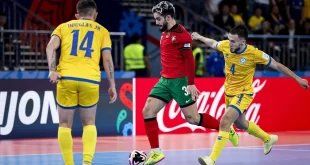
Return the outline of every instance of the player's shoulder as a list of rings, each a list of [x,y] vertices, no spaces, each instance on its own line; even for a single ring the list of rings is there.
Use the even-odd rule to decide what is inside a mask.
[[[108,32],[109,33],[108,29],[99,23],[98,22],[94,22],[94,24],[98,26],[99,28],[100,26],[100,31],[104,32]]]
[[[171,33],[172,31],[175,38],[177,39],[174,39],[178,42],[191,42],[192,40],[190,33],[187,31],[185,27],[180,24],[176,24],[171,30]]]
[[[216,45],[216,47],[220,47],[219,46],[223,47],[227,46],[225,47],[229,47],[229,40],[220,40],[222,41],[218,41]]]
[[[247,44],[247,53],[254,55],[259,55],[263,53],[261,50],[254,46],[249,44]]]

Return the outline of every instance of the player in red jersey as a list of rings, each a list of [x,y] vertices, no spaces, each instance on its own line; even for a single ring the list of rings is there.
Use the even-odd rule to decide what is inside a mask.
[[[191,36],[182,25],[176,23],[175,18],[174,20],[175,10],[174,5],[166,1],[163,1],[153,7],[152,12],[157,24],[162,32],[160,43],[161,61],[162,67],[161,78],[151,91],[143,110],[144,122],[146,131],[152,150],[149,155],[149,157],[145,163],[145,165],[155,164],[164,159],[164,155],[159,147],[158,134],[158,124],[156,118],[157,113],[169,102],[173,99],[178,103],[186,119],[189,123],[207,128],[219,130],[219,121],[208,114],[199,114],[197,110],[196,99],[198,98],[199,92],[194,84],[195,64],[191,48],[192,40]],[[238,134],[231,128],[230,139],[233,145],[238,146]]]

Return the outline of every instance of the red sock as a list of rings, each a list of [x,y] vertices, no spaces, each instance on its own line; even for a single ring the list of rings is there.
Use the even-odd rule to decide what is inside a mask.
[[[159,130],[157,121],[156,116],[155,118],[145,119],[144,118],[144,122],[146,133],[148,137],[150,145],[152,149],[155,148],[159,148],[159,140],[158,136],[159,138],[158,130]]]
[[[219,128],[220,122],[213,117],[206,113],[202,114],[201,112],[200,115],[200,121],[198,125],[199,126],[201,126],[207,128],[219,130]]]

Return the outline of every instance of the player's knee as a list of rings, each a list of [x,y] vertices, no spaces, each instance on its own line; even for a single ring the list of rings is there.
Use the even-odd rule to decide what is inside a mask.
[[[188,123],[195,125],[198,125],[199,124],[199,120],[195,119],[194,116],[190,115],[185,115],[185,117]]]
[[[71,128],[72,126],[72,121],[67,120],[63,120],[63,119],[59,121],[59,127]]]
[[[247,130],[247,124],[243,122],[236,122],[234,123],[237,128],[243,130]]]
[[[82,119],[81,121],[83,126],[94,125],[95,125],[95,120],[93,119]]]
[[[224,115],[221,119],[220,124],[220,128],[223,129],[229,129],[229,128],[231,124],[230,125],[230,120],[228,116]]]
[[[156,117],[157,114],[156,113],[157,111],[155,109],[148,105],[146,105],[143,109],[143,113],[142,111],[144,118],[151,118]]]

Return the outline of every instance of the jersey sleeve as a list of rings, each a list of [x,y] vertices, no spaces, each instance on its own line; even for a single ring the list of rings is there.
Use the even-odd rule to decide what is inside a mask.
[[[218,43],[216,45],[217,50],[221,51],[221,53],[224,49],[225,44],[228,44],[228,40],[221,40],[223,41],[218,41]]]
[[[255,64],[261,64],[269,66],[271,62],[272,58],[267,54],[264,52],[260,50],[256,49],[255,52],[255,56],[254,60]]]
[[[101,47],[101,51],[107,50],[111,50],[112,44],[109,32],[108,30],[104,29],[103,34],[103,39]]]
[[[52,33],[51,36],[52,36],[56,35],[57,36],[61,39],[62,38],[61,31],[61,25],[63,24],[59,25]]]
[[[176,36],[181,38],[180,39],[178,42],[178,46],[179,50],[183,50],[192,49],[192,41],[191,37],[187,32],[183,32],[180,36]]]

